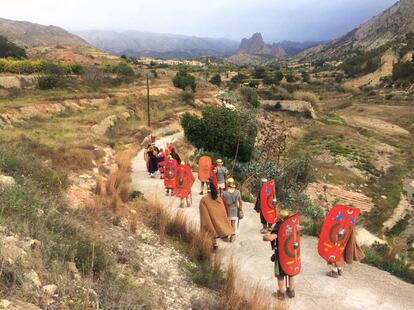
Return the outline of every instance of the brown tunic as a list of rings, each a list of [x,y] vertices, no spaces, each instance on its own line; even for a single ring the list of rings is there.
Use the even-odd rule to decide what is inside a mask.
[[[365,256],[363,251],[359,245],[356,238],[356,234],[354,229],[352,229],[351,232],[350,237],[348,241],[344,252],[340,259],[336,264],[336,266],[341,267],[342,267],[346,264],[344,263],[351,264],[355,261],[361,261]]]
[[[224,204],[221,198],[219,197],[214,201],[209,194],[202,198],[199,205],[200,217],[200,230],[205,231],[217,238],[222,238],[234,234],[233,229],[227,217]]]

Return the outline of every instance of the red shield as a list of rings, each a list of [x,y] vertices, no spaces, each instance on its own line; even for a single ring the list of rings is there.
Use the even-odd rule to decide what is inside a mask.
[[[178,165],[176,160],[167,160],[165,165],[164,174],[164,182],[165,188],[170,189],[174,189],[175,187],[175,183],[177,167]]]
[[[283,222],[280,227],[278,231],[278,240],[279,262],[280,266],[287,275],[292,276],[298,275],[301,269],[300,247],[299,224],[300,220],[298,214],[290,217]]]
[[[276,196],[275,193],[275,182],[276,181],[272,180],[267,182],[262,186],[260,195],[261,203],[261,210],[264,217],[269,224],[273,224],[276,222],[277,218],[277,211],[275,206],[273,206],[272,201]]]
[[[350,236],[350,230],[356,224],[360,212],[359,209],[347,206],[337,205],[330,210],[325,220],[320,236],[318,244],[318,251],[320,256],[328,262],[334,263],[340,260]]]
[[[194,182],[194,177],[191,170],[190,166],[186,165],[179,165],[177,169],[175,187],[175,196],[179,197],[180,198],[186,198],[189,194],[191,190],[192,185]]]
[[[212,160],[210,156],[201,156],[198,163],[198,177],[201,182],[208,182],[210,177],[210,173],[212,164]]]

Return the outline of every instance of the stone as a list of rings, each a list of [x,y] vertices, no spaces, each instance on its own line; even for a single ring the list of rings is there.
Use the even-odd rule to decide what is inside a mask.
[[[9,300],[3,299],[1,300],[0,301],[0,309],[8,309],[8,308],[11,304],[11,302],[7,301]]]
[[[25,278],[27,282],[26,285],[27,286],[31,287],[40,288],[41,286],[41,282],[39,277],[37,273],[33,270],[25,274]]]
[[[383,195],[381,195],[381,199],[386,200],[387,198],[387,196]]]
[[[69,272],[73,273],[77,273],[79,272],[77,268],[75,263],[73,262],[68,262],[67,265]]]
[[[333,177],[334,176],[333,173],[328,173],[329,178],[330,177]]]
[[[49,284],[51,285],[46,285],[42,287],[43,292],[44,292],[49,295],[51,296],[55,294],[58,288],[58,286],[54,284]]]
[[[8,176],[4,175],[0,175],[0,191],[9,189],[10,188],[16,185],[16,183],[13,177]]]

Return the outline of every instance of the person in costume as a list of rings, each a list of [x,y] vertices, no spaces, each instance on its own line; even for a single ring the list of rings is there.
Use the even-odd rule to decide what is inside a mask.
[[[187,207],[191,207],[190,199],[191,195],[191,188],[190,186],[190,190],[186,197],[180,197],[180,203],[179,207],[182,208],[184,208],[184,199]],[[191,170],[189,170],[190,174],[191,183],[192,183],[196,180],[191,172]],[[183,160],[180,164],[181,166],[185,166],[185,162]],[[177,189],[175,190],[177,191]],[[177,194],[179,193],[175,193]]]
[[[261,190],[259,190],[259,194],[258,194],[254,209],[256,212],[260,214],[260,219],[262,226],[262,230],[261,228],[260,233],[265,234],[269,232],[270,229],[271,231],[271,225],[268,224],[262,213],[261,204]],[[266,178],[262,178],[264,179],[261,179],[261,187],[268,181]]]
[[[174,146],[171,143],[169,147],[170,149],[170,155],[178,162],[176,163],[181,163],[182,159],[181,161],[181,158],[176,151]]]
[[[227,177],[228,171],[228,169],[223,165],[223,161],[220,159],[217,160],[217,165],[214,169],[214,173],[216,174],[218,184],[218,188],[220,196],[222,196],[224,191],[226,187],[225,181]]]
[[[286,295],[290,298],[295,298],[295,282],[293,276],[289,276],[285,273],[281,267],[280,263],[278,247],[278,233],[279,229],[284,221],[289,217],[289,212],[286,210],[281,210],[279,213],[279,217],[270,234],[263,236],[263,241],[270,241],[274,254],[272,257],[272,261],[274,261],[274,268],[275,276],[277,279],[279,289],[276,294],[276,297],[280,300],[285,300]],[[288,283],[288,288],[286,288],[286,283]]]
[[[160,179],[163,179],[164,173],[165,163],[166,159],[166,155],[163,149],[161,148],[159,153],[157,155],[157,161],[158,169],[160,173]]]
[[[354,227],[351,227],[350,232],[350,236],[344,250],[343,254],[338,262],[334,263],[327,262],[332,266],[332,270],[325,274],[330,277],[337,278],[343,274],[343,269],[346,264],[351,264],[355,261],[361,261],[365,256],[363,251],[359,245],[357,241],[356,234]]]
[[[213,251],[217,249],[217,238],[229,238],[231,242],[234,233],[233,229],[229,221],[226,213],[224,204],[222,198],[218,194],[218,192],[212,181],[210,183],[209,190],[208,194],[204,196],[201,200],[199,204],[200,220],[200,231],[207,233],[213,238]]]
[[[147,151],[148,163],[148,171],[151,178],[153,178],[155,173],[158,171],[157,156],[157,155],[156,151],[152,145],[150,145]]]
[[[236,223],[239,218],[239,217],[242,212],[242,202],[241,195],[240,191],[236,189],[236,185],[234,180],[235,179],[231,178],[227,180],[227,190],[225,190],[223,194],[223,198],[226,204],[228,212],[228,217],[230,221],[231,225],[233,229],[234,235],[236,235]]]
[[[172,196],[174,195],[175,181],[175,172],[168,171],[167,174],[172,174],[172,175],[174,178],[172,181],[169,175],[165,175],[164,178],[164,183],[166,192],[166,196],[170,195]],[[176,167],[178,166],[178,163],[173,158],[171,155],[169,155],[166,162],[166,168],[168,164],[169,165]]]

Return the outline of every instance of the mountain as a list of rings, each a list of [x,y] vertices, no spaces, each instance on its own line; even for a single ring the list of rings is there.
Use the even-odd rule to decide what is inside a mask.
[[[297,54],[306,49],[323,44],[326,44],[330,41],[311,41],[297,42],[284,40],[284,41],[279,42],[275,43],[272,44],[272,47],[277,48],[281,48],[286,51],[286,52],[289,56],[293,56]]]
[[[398,41],[409,32],[414,30],[414,0],[401,0],[391,7],[359,27],[353,30],[342,37],[322,47],[318,46],[305,51],[297,56],[303,59],[340,57],[345,55],[349,52],[357,49],[370,50],[378,48],[390,43]]]
[[[16,21],[0,18],[0,35],[4,36],[14,43],[20,46],[25,47],[52,46],[60,45],[65,46],[88,45],[86,41],[75,35],[74,35],[59,27],[53,26],[48,26],[22,21]]]
[[[202,38],[193,36],[189,36],[169,34],[162,34],[133,31],[125,31],[121,32],[111,31],[88,30],[84,31],[73,31],[78,35],[94,46],[101,49],[118,55],[125,54],[131,56],[147,56],[165,58],[192,58],[202,56],[224,56],[232,54],[237,49],[238,43],[229,39],[217,38]]]
[[[250,39],[244,38],[241,42],[239,48],[235,54],[228,58],[229,62],[241,65],[246,64],[256,65],[271,60],[273,60],[287,56],[287,54],[283,48],[277,47],[273,47],[270,45],[265,43],[261,34],[256,32]]]

